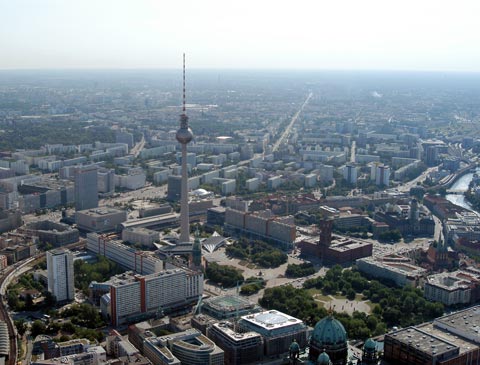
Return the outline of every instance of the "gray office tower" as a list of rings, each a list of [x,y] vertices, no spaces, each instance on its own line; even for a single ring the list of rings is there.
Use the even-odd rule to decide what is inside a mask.
[[[171,176],[168,176],[167,195],[167,200],[172,202],[181,200],[181,192],[182,176],[173,175],[169,175]]]
[[[98,167],[95,165],[90,165],[88,166],[81,166],[75,169],[74,177],[75,183],[75,207],[76,211],[94,208],[98,207],[98,182],[97,171]]]

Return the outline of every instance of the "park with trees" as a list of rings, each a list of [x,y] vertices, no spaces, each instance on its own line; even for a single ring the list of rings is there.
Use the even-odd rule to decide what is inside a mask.
[[[327,315],[327,309],[320,303],[315,300],[314,293],[321,293],[322,295],[343,296],[352,300],[357,296],[369,301],[371,308],[370,314],[354,311],[352,315],[345,313],[335,313],[335,317],[341,321],[351,339],[359,339],[363,340],[369,337],[385,333],[387,328],[395,326],[406,327],[428,321],[444,314],[444,305],[437,302],[430,302],[425,299],[421,290],[410,286],[399,288],[390,283],[370,279],[355,269],[344,269],[337,265],[330,269],[325,276],[306,280],[302,289],[297,289],[290,285],[265,289],[263,297],[258,301],[265,309],[275,309],[304,320],[309,325],[314,326],[317,321]]]

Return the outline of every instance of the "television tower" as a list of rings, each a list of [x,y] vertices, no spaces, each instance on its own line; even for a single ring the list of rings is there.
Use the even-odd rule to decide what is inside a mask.
[[[188,184],[187,161],[187,144],[193,139],[193,134],[188,124],[188,117],[186,114],[186,98],[185,75],[185,54],[183,54],[183,110],[180,116],[180,127],[177,131],[176,136],[177,141],[181,144],[182,161],[181,170],[182,168],[181,183],[181,203],[180,218],[181,222],[180,227],[180,243],[190,242],[189,212],[188,199]]]

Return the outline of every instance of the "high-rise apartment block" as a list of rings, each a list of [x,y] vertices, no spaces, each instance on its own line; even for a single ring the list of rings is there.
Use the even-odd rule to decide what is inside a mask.
[[[115,171],[112,169],[99,169],[98,172],[97,176],[98,182],[98,192],[100,193],[107,194],[111,194],[115,192]]]
[[[344,178],[348,183],[352,184],[356,184],[357,180],[357,168],[355,165],[351,164],[347,164],[344,168],[343,173]]]
[[[105,295],[101,299],[101,306],[102,312],[105,316],[109,316],[113,325],[118,325],[144,318],[152,317],[166,311],[173,311],[187,306],[198,301],[199,296],[203,294],[203,273],[178,268],[159,272],[149,275],[137,275],[131,272],[122,274],[111,278],[109,282],[106,283],[110,285],[110,293]]]
[[[129,149],[133,147],[134,145],[134,138],[133,134],[125,131],[117,131],[115,136],[116,140],[116,143],[123,143],[127,144]]]
[[[375,180],[376,185],[381,186],[389,186],[390,182],[390,169],[388,166],[382,165],[377,165],[376,167]]]
[[[82,210],[94,208],[98,207],[98,182],[97,171],[98,167],[95,165],[90,165],[88,166],[84,166],[78,167],[75,171],[74,175],[75,187],[75,210]]]
[[[56,249],[46,252],[48,285],[48,291],[55,297],[57,302],[66,302],[74,299],[74,277],[73,254],[72,252],[66,249]]]

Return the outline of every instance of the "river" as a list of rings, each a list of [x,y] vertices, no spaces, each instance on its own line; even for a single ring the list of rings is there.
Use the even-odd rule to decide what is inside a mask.
[[[460,178],[452,185],[451,189],[454,190],[462,191],[466,192],[468,189],[468,187],[473,178],[473,173],[469,173],[464,175]],[[446,199],[455,204],[469,210],[473,211],[472,207],[463,194],[447,194]],[[478,174],[478,169],[477,172]]]

